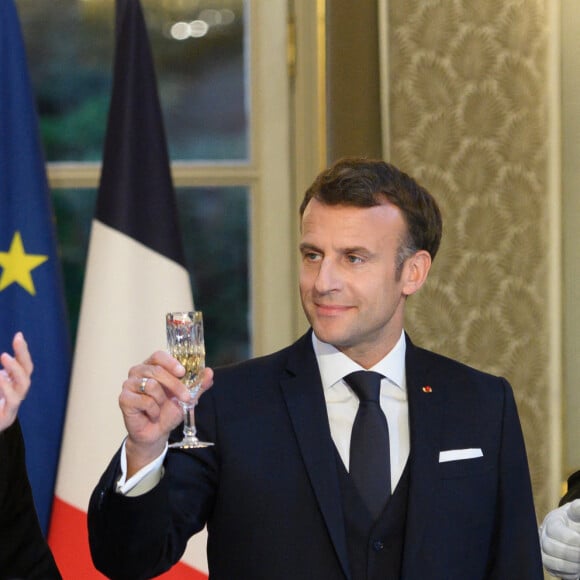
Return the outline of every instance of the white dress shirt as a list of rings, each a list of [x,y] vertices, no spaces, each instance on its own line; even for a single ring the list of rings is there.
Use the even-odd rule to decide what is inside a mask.
[[[380,361],[370,369],[364,369],[330,344],[322,342],[312,333],[312,341],[320,372],[332,438],[342,460],[348,470],[349,464],[350,437],[359,402],[357,397],[343,379],[346,375],[358,370],[373,370],[386,377],[381,381],[380,404],[387,419],[389,434],[391,470],[391,489],[394,490],[401,476],[409,455],[410,445],[409,441],[408,404],[406,387],[405,360],[406,343],[403,331],[401,336],[393,349]],[[163,473],[163,461],[167,452],[167,446],[161,455],[127,480],[126,475],[126,451],[123,443],[121,455],[121,476],[117,483],[117,493],[129,495],[139,495],[151,489],[159,482]]]
[[[358,398],[346,383],[343,378],[352,372],[362,370],[376,371],[384,376],[381,382],[380,405],[386,417],[389,430],[391,474],[391,489],[394,490],[402,474],[409,455],[410,445],[405,366],[405,358],[406,344],[404,331],[393,349],[380,361],[370,369],[364,369],[330,344],[319,341],[313,332],[312,340],[321,376],[332,438],[345,466],[349,467],[350,438],[359,403]]]

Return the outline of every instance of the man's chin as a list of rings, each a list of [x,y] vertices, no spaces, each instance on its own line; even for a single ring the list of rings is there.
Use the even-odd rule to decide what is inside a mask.
[[[325,343],[330,344],[335,347],[339,349],[345,345],[346,341],[343,333],[336,330],[330,329],[326,327],[318,325],[312,325],[314,333],[319,340]]]

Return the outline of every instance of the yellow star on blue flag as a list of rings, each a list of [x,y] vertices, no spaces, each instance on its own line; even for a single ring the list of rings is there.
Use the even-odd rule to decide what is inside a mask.
[[[26,443],[26,467],[43,533],[48,534],[64,421],[70,371],[71,349],[64,289],[56,236],[56,224],[40,139],[36,105],[28,73],[23,37],[14,0],[0,0],[0,292],[0,352],[11,352],[13,335],[18,331],[23,331],[34,361],[34,372],[26,403],[19,408],[18,417]]]
[[[27,254],[26,255],[20,232],[16,231],[14,235],[8,252],[0,252],[0,266],[3,270],[0,276],[0,291],[4,290],[8,286],[13,283],[17,283],[32,295],[36,294],[31,271],[49,259],[47,255]]]

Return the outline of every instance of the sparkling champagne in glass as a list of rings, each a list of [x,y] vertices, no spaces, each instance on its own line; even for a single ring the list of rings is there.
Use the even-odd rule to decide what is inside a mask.
[[[200,372],[205,368],[205,353],[202,311],[190,311],[188,312],[170,312],[166,314],[166,321],[167,343],[169,353],[185,367],[185,374],[181,379],[191,393],[192,403],[185,403],[179,401],[184,413],[183,439],[168,446],[174,448],[199,448],[214,445],[210,442],[200,441],[196,436],[196,432],[194,416],[195,398],[201,386]]]

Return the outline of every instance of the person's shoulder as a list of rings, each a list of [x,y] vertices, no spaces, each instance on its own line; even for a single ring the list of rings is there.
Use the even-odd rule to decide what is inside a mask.
[[[407,337],[407,360],[420,361],[420,364],[425,366],[429,371],[437,373],[443,373],[450,379],[461,379],[486,383],[495,382],[507,383],[506,378],[481,369],[459,360],[443,354],[414,345]]]
[[[478,411],[483,409],[488,416],[503,412],[507,407],[511,408],[515,403],[514,392],[508,380],[504,377],[481,370],[463,362],[445,355],[419,347],[414,347],[414,351],[408,352],[406,372],[408,389],[419,388],[426,384],[444,395],[449,403],[453,402],[454,408],[462,413],[467,409]]]

